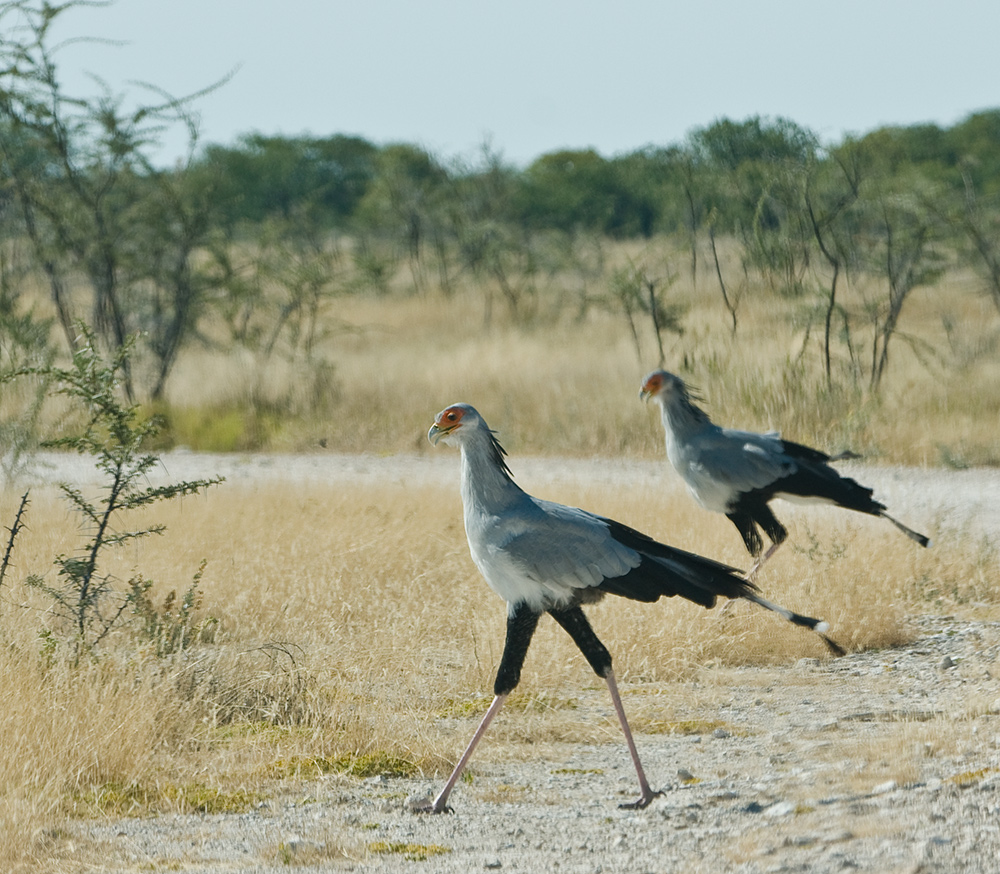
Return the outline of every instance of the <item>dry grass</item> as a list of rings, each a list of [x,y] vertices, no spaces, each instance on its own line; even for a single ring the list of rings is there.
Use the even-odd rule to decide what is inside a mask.
[[[237,810],[302,778],[338,771],[353,774],[412,769],[435,775],[446,767],[467,729],[448,726],[463,715],[470,728],[489,690],[503,642],[504,606],[475,573],[465,545],[458,495],[397,483],[359,493],[345,488],[226,486],[157,511],[169,533],[119,557],[115,573],[127,577],[136,566],[157,583],[154,600],[187,588],[202,558],[210,559],[202,583],[202,614],[218,621],[213,638],[172,659],[161,659],[128,631],[111,641],[102,660],[75,668],[46,652],[40,629],[60,630],[42,599],[19,584],[23,573],[51,568],[51,557],[73,544],[74,523],[52,492],[36,493],[18,550],[17,568],[0,601],[0,661],[10,705],[0,715],[0,767],[4,774],[0,867],[25,870],[61,851],[59,823],[67,816],[137,815],[160,810]],[[610,599],[590,611],[597,631],[612,651],[624,685],[663,684],[652,698],[630,693],[638,725],[713,719],[713,693],[680,709],[669,693],[669,682],[690,677],[703,666],[773,663],[824,654],[816,637],[742,604],[722,616],[676,600],[646,606]],[[840,524],[813,550],[786,548],[762,581],[769,596],[789,606],[831,619],[836,637],[850,647],[884,646],[906,639],[900,616],[925,592],[927,578],[974,576],[975,553],[950,546],[924,552],[879,526]],[[522,684],[523,718],[500,721],[483,757],[524,754],[522,743],[608,740],[616,726],[576,712],[573,691],[600,686],[566,636],[543,621],[529,656]],[[736,534],[651,486],[624,492],[584,485],[555,487],[545,496],[591,507],[699,552],[743,562]],[[808,543],[808,529],[792,528],[793,539]],[[5,519],[14,511],[8,495],[0,506]]]
[[[279,448],[302,448],[324,438],[330,447],[347,451],[424,451],[428,417],[451,401],[473,402],[504,434],[513,453],[657,457],[663,452],[659,421],[636,400],[640,378],[658,362],[649,319],[637,321],[642,348],[637,352],[625,317],[593,304],[582,319],[557,284],[539,295],[538,313],[531,323],[516,322],[496,307],[489,326],[484,325],[482,289],[466,289],[448,298],[432,290],[422,295],[356,296],[334,300],[328,317],[342,327],[319,347],[330,370],[257,361],[251,356],[188,351],[169,389],[180,440],[217,439],[219,447],[238,448],[243,435],[238,422],[249,405],[260,412],[260,438]],[[701,389],[711,412],[724,424],[760,429],[779,428],[790,438],[835,450],[850,448],[883,461],[922,465],[1000,464],[1000,394],[994,389],[1000,379],[1000,318],[970,275],[951,275],[934,289],[917,289],[906,303],[881,396],[869,397],[864,378],[855,383],[843,343],[834,343],[836,388],[828,392],[821,364],[822,323],[816,312],[820,297],[789,299],[759,286],[750,289],[741,304],[738,334],[732,337],[717,285],[707,276],[694,283],[683,271],[666,296],[684,308],[684,335],[665,334],[666,366],[681,373]],[[881,292],[872,286],[841,289],[841,302],[852,312],[853,342],[859,358],[867,368],[872,330],[864,328],[863,308]],[[611,261],[630,255],[638,263],[655,263],[668,248],[661,240],[644,249],[631,245],[611,253]]]

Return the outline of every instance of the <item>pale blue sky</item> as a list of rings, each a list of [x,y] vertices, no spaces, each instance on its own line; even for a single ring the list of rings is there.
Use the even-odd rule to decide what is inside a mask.
[[[59,54],[61,75],[68,91],[94,90],[83,71],[99,74],[116,90],[138,93],[128,80],[150,81],[177,95],[192,92],[239,68],[229,83],[199,102],[203,142],[232,143],[240,133],[357,134],[380,144],[392,141],[416,142],[443,157],[472,156],[486,137],[510,161],[522,164],[555,149],[592,147],[607,156],[648,145],[679,143],[690,130],[722,117],[785,116],[831,141],[881,125],[933,121],[947,126],[975,110],[1000,106],[1000,2],[996,0],[838,0],[824,3],[805,0],[617,0],[605,3],[534,0],[348,0],[119,0],[108,9],[77,9],[64,15],[60,36],[86,35],[124,41],[121,47],[77,43]]]

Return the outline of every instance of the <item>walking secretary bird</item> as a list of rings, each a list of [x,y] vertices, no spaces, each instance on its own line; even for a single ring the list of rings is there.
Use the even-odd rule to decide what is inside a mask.
[[[820,634],[834,652],[844,652],[824,634],[827,624],[772,604],[759,595],[757,587],[736,569],[663,544],[618,522],[575,508],[534,498],[514,483],[501,445],[478,412],[468,404],[454,404],[438,414],[427,435],[433,445],[441,441],[461,448],[461,487],[465,526],[472,559],[491,588],[508,603],[505,645],[494,684],[494,699],[438,797],[413,806],[418,812],[446,812],[449,795],[489,725],[519,681],[526,654],[541,614],[548,613],[573,639],[595,672],[605,680],[638,777],[640,798],[622,807],[645,808],[658,793],[649,788],[618,692],[610,654],[594,633],[580,606],[598,601],[607,593],[646,602],[677,595],[710,609],[719,596],[746,599]]]
[[[759,433],[724,428],[714,424],[705,412],[693,403],[691,391],[681,378],[664,370],[656,370],[644,377],[639,398],[655,400],[661,407],[668,459],[687,485],[695,500],[707,510],[724,513],[735,525],[755,563],[749,574],[752,579],[787,537],[787,531],[768,506],[773,498],[831,503],[844,508],[884,518],[921,546],[930,547],[931,541],[889,515],[885,505],[873,499],[873,490],[841,475],[828,464],[846,456],[833,457],[815,449],[782,439],[777,432]],[[765,553],[759,528],[773,541]]]

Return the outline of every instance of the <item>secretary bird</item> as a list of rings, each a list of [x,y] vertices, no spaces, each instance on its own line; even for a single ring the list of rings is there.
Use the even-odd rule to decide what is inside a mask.
[[[436,798],[414,807],[419,812],[444,813],[451,791],[494,717],[518,683],[527,651],[541,614],[548,613],[572,638],[598,676],[605,680],[638,777],[640,797],[623,808],[644,808],[657,796],[646,779],[618,692],[610,654],[594,633],[580,605],[598,602],[606,593],[651,603],[662,597],[680,596],[710,609],[718,596],[748,599],[798,625],[817,631],[835,653],[844,651],[823,634],[828,624],[767,602],[739,570],[663,544],[618,522],[576,508],[534,498],[514,483],[503,448],[475,408],[463,403],[451,405],[438,414],[427,435],[433,445],[440,441],[460,447],[462,464],[461,485],[465,526],[472,558],[490,587],[508,603],[505,645],[494,684],[495,697],[443,789]]]
[[[713,423],[706,412],[693,403],[691,391],[681,378],[664,370],[654,370],[644,378],[640,392],[641,400],[653,399],[660,405],[668,458],[687,485],[694,499],[707,510],[724,513],[735,525],[755,563],[749,574],[751,580],[787,537],[787,531],[768,506],[773,498],[826,503],[884,518],[921,546],[930,547],[931,541],[887,514],[885,505],[873,499],[873,490],[837,472],[829,463],[851,455],[834,456],[781,438],[778,432],[759,433],[723,428]],[[759,528],[773,541],[765,554]]]

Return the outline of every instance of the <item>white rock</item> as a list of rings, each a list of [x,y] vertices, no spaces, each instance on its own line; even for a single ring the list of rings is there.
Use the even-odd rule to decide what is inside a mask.
[[[775,818],[787,816],[793,814],[796,808],[794,804],[788,801],[780,801],[771,805],[764,810],[763,814],[768,817]]]

